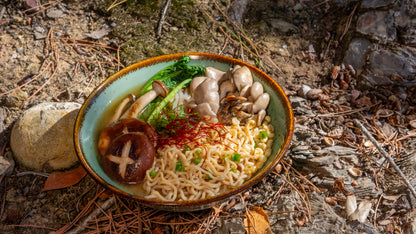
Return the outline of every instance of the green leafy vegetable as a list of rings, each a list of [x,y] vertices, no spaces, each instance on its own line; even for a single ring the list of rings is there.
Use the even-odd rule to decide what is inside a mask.
[[[193,65],[188,64],[191,60],[188,55],[184,55],[176,62],[166,67],[155,74],[145,85],[140,93],[140,96],[152,89],[152,82],[155,80],[159,80],[165,83],[168,89],[168,90],[173,89],[176,85],[180,83],[184,80],[188,78],[192,78],[197,75],[203,75],[205,72],[205,68],[201,66]]]
[[[241,158],[241,155],[237,153],[233,153],[231,156],[231,160],[235,162],[240,162]]]
[[[160,113],[166,106],[175,96],[179,91],[192,81],[192,78],[190,78],[183,81],[174,88],[159,104],[152,112],[147,119],[148,124],[149,123],[160,114]]]

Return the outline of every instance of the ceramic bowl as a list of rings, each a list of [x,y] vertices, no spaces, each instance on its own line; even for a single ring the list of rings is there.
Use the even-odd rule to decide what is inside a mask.
[[[245,191],[258,182],[274,169],[285,154],[290,144],[294,128],[294,119],[292,109],[287,97],[281,87],[269,76],[255,67],[239,60],[232,58],[213,54],[197,53],[187,53],[191,58],[191,65],[211,66],[224,71],[236,65],[247,66],[252,72],[254,79],[262,83],[266,92],[270,94],[270,103],[267,112],[271,117],[275,132],[275,137],[272,146],[272,153],[262,167],[248,180],[240,186],[218,195],[204,199],[191,201],[178,201],[170,202],[146,199],[129,191],[106,175],[98,160],[99,154],[96,147],[100,130],[104,127],[99,124],[109,107],[117,103],[129,93],[137,93],[139,88],[158,71],[180,59],[185,53],[159,56],[142,61],[126,68],[109,77],[93,91],[82,106],[76,120],[74,136],[76,151],[80,161],[92,177],[108,189],[116,193],[136,200],[143,204],[154,208],[172,211],[191,211],[209,208],[235,195]]]

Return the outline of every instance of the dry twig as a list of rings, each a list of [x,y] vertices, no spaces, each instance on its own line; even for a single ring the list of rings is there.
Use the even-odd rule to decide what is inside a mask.
[[[80,233],[84,230],[88,223],[98,216],[98,215],[112,206],[115,202],[115,196],[113,196],[108,199],[100,206],[99,206],[85,218],[81,225],[78,226],[72,230],[67,233],[72,234]]]
[[[379,151],[389,162],[393,167],[401,178],[405,183],[414,197],[415,199],[416,197],[416,192],[413,186],[401,170],[397,165],[394,160],[381,146],[370,133],[359,120],[355,119],[354,120],[355,124],[359,127],[366,136],[373,144]]]
[[[162,11],[161,12],[160,16],[160,20],[159,20],[157,29],[156,34],[156,38],[160,38],[162,34],[162,28],[165,21],[166,16],[171,0],[166,0],[165,6],[164,7]]]

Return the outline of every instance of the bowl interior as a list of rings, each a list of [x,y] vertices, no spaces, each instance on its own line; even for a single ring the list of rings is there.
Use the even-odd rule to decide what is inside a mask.
[[[191,58],[191,65],[211,66],[223,71],[226,71],[237,64],[248,66],[252,72],[254,80],[262,83],[264,87],[265,92],[269,93],[271,98],[267,113],[271,117],[275,132],[275,137],[272,147],[272,153],[264,164],[262,168],[255,173],[252,178],[241,186],[230,191],[225,194],[221,194],[216,197],[208,198],[203,201],[185,202],[167,202],[149,201],[133,193],[127,188],[122,186],[107,175],[102,169],[98,159],[99,154],[96,146],[99,134],[105,124],[104,117],[110,108],[115,106],[123,98],[129,93],[137,93],[147,80],[160,70],[173,63],[184,54],[179,54],[157,57],[152,59],[137,63],[121,71],[110,77],[94,90],[82,107],[77,118],[75,129],[75,142],[78,155],[81,161],[92,176],[104,185],[117,192],[140,200],[158,205],[168,206],[177,204],[194,205],[199,205],[220,200],[244,190],[256,183],[278,163],[283,156],[290,142],[293,131],[293,114],[288,100],[283,91],[277,83],[268,76],[256,68],[235,59],[216,55],[187,53]]]

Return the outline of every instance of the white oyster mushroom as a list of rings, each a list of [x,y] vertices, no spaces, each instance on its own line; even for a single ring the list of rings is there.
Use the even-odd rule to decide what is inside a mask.
[[[234,69],[233,72],[233,82],[237,89],[240,91],[247,85],[251,86],[253,83],[253,78],[251,72],[248,67],[244,66],[245,67],[239,67]]]
[[[188,105],[191,108],[195,108],[195,110],[200,116],[204,117],[208,117],[212,120],[216,121],[216,115],[219,108],[219,89],[218,84],[216,80],[212,78],[204,77],[205,79],[197,77],[198,79],[191,88],[192,99]]]
[[[222,71],[212,67],[206,67],[206,71],[205,76],[209,78],[215,79],[217,82],[221,81],[226,74],[226,72]]]
[[[247,85],[243,87],[240,92],[239,95],[240,96],[248,98],[250,95],[251,86],[249,85]]]
[[[220,99],[222,99],[228,95],[229,94],[235,92],[236,89],[231,79],[230,79],[221,83],[220,88]]]
[[[194,94],[195,89],[205,80],[208,78],[206,77],[200,76],[202,77],[197,77],[193,78],[193,79],[190,85],[190,91],[192,97]]]
[[[263,109],[261,110],[257,113],[257,121],[256,119],[257,126],[260,126],[262,123],[266,115],[266,111]]]
[[[261,110],[265,110],[267,107],[269,103],[270,99],[270,97],[268,93],[264,93],[260,95],[253,104],[252,111],[255,114],[259,112]]]
[[[256,81],[256,83],[255,81],[251,87],[250,91],[250,95],[252,99],[252,100],[256,100],[262,93],[263,95],[264,89],[263,91],[263,86],[260,82]]]

